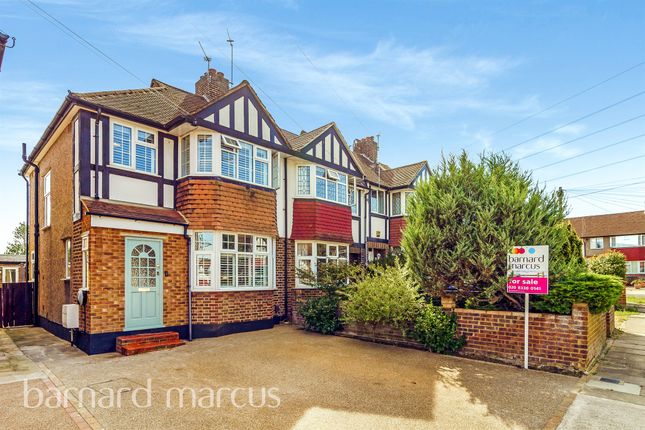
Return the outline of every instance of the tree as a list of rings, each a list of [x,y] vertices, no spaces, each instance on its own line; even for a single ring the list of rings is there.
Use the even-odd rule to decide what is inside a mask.
[[[445,157],[429,180],[419,184],[409,204],[407,223],[402,244],[409,266],[424,289],[434,296],[440,296],[448,287],[456,292],[457,300],[467,299],[480,305],[519,309],[523,307],[521,297],[506,293],[507,266],[507,254],[514,245],[548,245],[550,249],[550,278],[554,281],[567,274],[581,272],[584,267],[579,239],[566,220],[566,203],[562,192],[547,192],[538,186],[529,173],[524,171],[505,154],[482,155],[478,163],[472,162],[464,151],[461,155]]]
[[[25,241],[26,237],[26,226],[25,222],[21,222],[13,231],[13,238],[8,244],[5,251],[6,254],[15,255],[26,255]]]

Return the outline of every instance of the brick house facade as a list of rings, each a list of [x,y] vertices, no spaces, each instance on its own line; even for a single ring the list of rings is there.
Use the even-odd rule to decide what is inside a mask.
[[[77,346],[90,354],[114,350],[117,335],[173,330],[185,338],[223,335],[235,332],[269,328],[281,320],[297,320],[298,306],[317,292],[297,283],[296,267],[316,268],[320,263],[364,262],[400,246],[406,202],[418,182],[430,174],[425,162],[393,169],[377,161],[379,144],[372,138],[357,139],[351,149],[334,122],[299,135],[280,128],[248,82],[244,81],[232,89],[222,73],[211,70],[197,81],[194,94],[156,80],[144,89],[69,94],[31,153],[26,155],[22,173],[30,182],[28,255],[33,259],[29,275],[35,284],[39,325],[67,339],[70,332],[62,327],[61,305],[76,302],[80,290],[87,300],[80,307],[80,326],[74,337]]]
[[[584,257],[590,257],[614,250],[624,254],[627,262],[627,279],[645,278],[645,211],[634,211],[622,213],[577,217],[569,219],[574,229],[583,241],[583,253]]]

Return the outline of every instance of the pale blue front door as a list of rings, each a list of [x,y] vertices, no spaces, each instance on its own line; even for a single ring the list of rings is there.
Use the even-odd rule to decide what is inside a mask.
[[[163,327],[163,286],[162,282],[163,264],[163,246],[161,240],[138,238],[126,238],[125,259],[125,330],[136,330]]]

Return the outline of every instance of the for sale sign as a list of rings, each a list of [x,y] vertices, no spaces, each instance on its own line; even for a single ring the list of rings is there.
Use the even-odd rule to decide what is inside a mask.
[[[548,294],[549,284],[548,278],[549,274],[548,266],[549,258],[549,251],[548,246],[515,246],[507,257],[508,278],[507,285],[507,292],[511,293],[534,294]]]

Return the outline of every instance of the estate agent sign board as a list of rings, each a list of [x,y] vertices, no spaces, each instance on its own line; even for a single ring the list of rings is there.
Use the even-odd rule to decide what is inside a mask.
[[[537,294],[546,295],[549,291],[549,272],[548,268],[549,258],[549,250],[548,246],[539,245],[541,246],[514,246],[511,251],[507,256],[507,271],[508,275],[507,288],[507,293],[519,293],[525,295],[524,354],[524,368],[528,369],[528,357],[529,347],[528,343],[529,333],[529,294]]]

